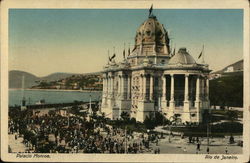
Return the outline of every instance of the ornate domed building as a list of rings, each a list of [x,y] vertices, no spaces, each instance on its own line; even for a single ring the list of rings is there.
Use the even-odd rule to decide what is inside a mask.
[[[105,113],[106,116],[112,119],[119,119],[122,112],[127,112],[131,118],[133,117],[138,121],[144,121],[146,117],[154,116],[154,112],[160,112],[169,119],[173,116],[177,116],[181,118],[182,123],[189,122],[201,122],[202,118],[202,114],[205,109],[209,109],[209,85],[208,76],[210,71],[207,64],[198,64],[191,55],[187,52],[186,48],[180,48],[177,54],[171,54],[170,50],[168,33],[162,24],[158,21],[156,17],[150,13],[148,19],[142,23],[136,32],[134,49],[132,51],[122,62],[116,63],[113,56],[104,68],[103,73],[103,89],[102,106],[101,111]]]

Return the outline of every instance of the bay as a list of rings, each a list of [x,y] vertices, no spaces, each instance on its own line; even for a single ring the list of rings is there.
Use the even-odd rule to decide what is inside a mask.
[[[24,90],[23,93],[21,89],[9,89],[9,106],[21,105],[22,96],[24,95],[28,105],[36,104],[37,102],[44,99],[46,104],[65,103],[70,103],[76,101],[81,101],[85,102],[89,101],[91,95],[92,102],[93,101],[101,100],[102,91],[71,91],[65,90],[67,91],[55,90]]]

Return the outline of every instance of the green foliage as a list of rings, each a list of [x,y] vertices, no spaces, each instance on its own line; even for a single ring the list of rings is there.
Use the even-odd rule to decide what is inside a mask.
[[[126,112],[122,112],[121,115],[122,120],[124,120],[126,122],[130,120],[130,117],[128,113]]]
[[[243,74],[241,73],[237,74],[224,76],[220,78],[213,80],[210,81],[210,99],[211,105],[216,105],[224,107],[225,106],[238,107],[242,107],[243,105]]]
[[[58,85],[66,87],[64,88],[67,89],[78,89],[87,87],[96,89],[100,89],[102,88],[102,84],[98,83],[97,85],[97,83],[99,80],[100,76],[98,75],[73,75],[69,77],[67,77],[67,78],[55,81],[49,81],[51,82],[44,81],[40,82],[38,86],[34,86],[34,88],[37,87],[44,88],[48,88],[58,86]],[[73,87],[76,86],[76,88]]]
[[[233,122],[238,119],[238,112],[233,110],[229,110],[228,112],[227,110],[227,115],[229,120],[232,122]]]
[[[41,81],[39,84],[39,87],[46,88],[50,87],[52,84],[49,82],[45,81]]]
[[[150,115],[150,117],[146,116],[146,117],[143,123],[144,123],[144,124],[147,129],[154,129],[155,128],[154,117],[153,119]]]

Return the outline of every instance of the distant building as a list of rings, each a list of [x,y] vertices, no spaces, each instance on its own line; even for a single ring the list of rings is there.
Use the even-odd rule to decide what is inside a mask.
[[[144,121],[146,117],[153,116],[156,111],[160,112],[169,119],[173,116],[180,116],[181,122],[201,122],[202,118],[203,109],[209,109],[209,83],[208,76],[210,72],[207,64],[197,64],[191,55],[187,52],[186,48],[180,48],[176,54],[170,52],[169,37],[167,32],[163,25],[157,20],[156,16],[150,14],[147,20],[142,23],[136,32],[134,49],[121,62],[117,63],[114,58],[110,60],[108,64],[104,67],[103,74],[103,93],[101,111],[105,113],[106,116],[112,119],[119,119],[122,112],[127,112],[132,117],[136,118],[137,121]]]
[[[243,62],[244,64],[243,60],[239,60],[241,61],[238,61],[234,63],[229,65],[222,69],[218,71],[216,71],[210,74],[210,80],[216,79],[224,76],[233,75],[238,75],[243,74]]]
[[[234,67],[232,66],[229,67],[228,66],[225,72],[234,72]]]

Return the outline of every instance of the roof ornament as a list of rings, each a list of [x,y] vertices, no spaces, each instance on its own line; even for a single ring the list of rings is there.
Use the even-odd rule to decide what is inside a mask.
[[[128,56],[130,56],[130,43],[128,43]]]
[[[123,57],[124,61],[126,59],[125,48],[125,42],[124,44]]]
[[[108,65],[110,61],[109,50],[108,48],[108,50]]]
[[[109,60],[111,63],[116,56],[115,51],[115,47],[113,47],[114,51],[114,53],[112,57],[109,57]]]
[[[153,4],[152,4],[149,10],[149,17],[153,16],[152,12],[153,10]]]
[[[204,44],[203,44],[201,53],[199,54],[198,58],[199,60],[201,56],[202,58],[202,64],[205,64],[204,57]]]

